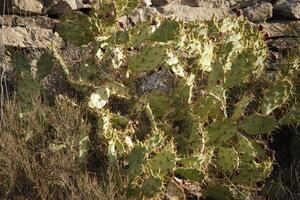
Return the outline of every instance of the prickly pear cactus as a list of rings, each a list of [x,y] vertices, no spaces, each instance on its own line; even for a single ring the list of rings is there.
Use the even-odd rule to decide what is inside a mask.
[[[299,111],[297,89],[299,85],[296,73],[299,66],[294,65],[287,69],[274,72],[275,79],[271,79],[265,65],[267,54],[267,47],[263,40],[263,36],[244,19],[230,17],[220,20],[214,18],[205,22],[184,22],[173,19],[156,18],[154,23],[147,21],[128,26],[117,22],[118,17],[128,14],[139,4],[137,0],[115,1],[102,0],[100,4],[89,16],[75,12],[68,13],[61,20],[58,33],[66,40],[79,46],[88,45],[88,58],[83,57],[77,72],[72,72],[63,58],[57,51],[53,52],[57,62],[61,65],[70,84],[86,96],[82,102],[89,113],[97,119],[98,136],[103,143],[101,149],[108,159],[108,165],[113,168],[118,164],[124,168],[129,184],[126,190],[129,196],[139,199],[163,195],[169,182],[175,177],[200,186],[204,196],[214,199],[237,199],[240,193],[248,193],[255,184],[265,180],[271,173],[274,160],[272,153],[263,141],[258,140],[258,134],[271,134],[272,130],[284,124],[298,123]],[[172,87],[167,91],[151,89],[141,93],[139,89],[143,77],[160,72],[162,70],[170,72],[172,79]],[[16,71],[22,74],[29,74],[28,65],[22,57],[15,56]],[[51,70],[41,61],[41,68],[37,80],[41,79]],[[283,107],[288,111],[277,116],[274,113]],[[158,81],[157,85],[165,84]],[[49,56],[44,56],[47,61]],[[26,85],[32,85],[30,81]]]
[[[41,82],[45,77],[51,73],[53,65],[52,55],[46,52],[41,55],[37,63],[37,72],[34,78],[31,71],[31,67],[27,58],[23,54],[20,50],[10,50],[9,52],[11,56],[12,64],[17,74],[17,81],[16,79],[17,87],[17,95],[20,102],[21,107],[24,112],[29,111],[33,108],[35,104],[41,96],[42,90],[42,86]]]

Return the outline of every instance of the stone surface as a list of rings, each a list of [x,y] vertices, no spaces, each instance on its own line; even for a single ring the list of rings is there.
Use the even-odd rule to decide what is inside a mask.
[[[5,10],[5,13],[24,14],[23,15],[32,13],[33,14],[44,14],[45,11],[44,8],[42,0],[0,0],[0,7],[1,11]]]
[[[142,95],[142,94],[153,91],[161,91],[167,93],[169,93],[172,87],[172,83],[173,85],[174,83],[173,77],[174,78],[170,72],[170,71],[163,69],[164,70],[157,71],[150,75],[146,75],[146,76],[141,78],[141,79],[137,85],[137,88],[138,94]]]
[[[278,51],[287,51],[291,49],[298,48],[300,48],[300,38],[296,39],[291,37],[285,37],[281,38],[277,38],[267,41],[268,46],[269,48],[274,49]]]
[[[264,3],[253,5],[255,6],[246,7],[248,8],[243,9],[243,13],[250,21],[257,22],[265,21],[266,20],[272,18],[273,14],[273,7],[271,3],[267,2],[262,2]]]
[[[51,44],[53,43],[59,47],[61,47],[63,43],[61,38],[55,33],[52,32],[52,30],[40,28],[15,27],[6,26],[2,26],[0,29],[0,36],[1,40],[0,42],[0,46],[4,45],[5,46],[10,46],[26,48],[46,48]]]
[[[175,0],[152,0],[152,5],[155,6],[161,6],[165,5],[174,1]]]
[[[145,8],[140,8],[135,10],[129,17],[130,21],[134,24],[136,24],[140,21],[145,21],[151,17],[149,16],[153,16],[158,14],[157,10],[153,7],[147,7]]]
[[[229,1],[219,0],[181,0],[181,4],[190,6],[195,7],[209,7],[209,8],[213,7],[217,8],[215,7],[228,7],[230,6],[230,2]]]
[[[162,14],[168,17],[174,17],[178,19],[187,21],[194,20],[207,20],[211,18],[214,14],[217,18],[221,18],[223,17],[229,13],[229,10],[225,8],[218,8],[198,7],[192,7],[185,5],[179,5],[175,3],[173,3],[157,8],[157,10]]]
[[[232,8],[244,8],[255,5],[256,4],[261,1],[257,0],[229,0],[230,6]]]
[[[289,19],[300,19],[300,1],[285,1],[287,2],[283,2],[275,4],[274,8],[274,12],[277,16]]]
[[[44,0],[44,4],[47,9],[47,14],[52,15],[61,15],[69,11],[74,10],[78,10],[86,8],[91,8],[91,5],[85,1],[81,0]]]
[[[28,28],[35,27],[49,29],[53,29],[56,25],[58,22],[58,20],[49,18],[42,16],[24,17],[19,16],[15,15],[3,15],[5,16],[0,16],[0,24],[6,26],[13,26],[30,27]]]
[[[268,33],[270,38],[287,37],[300,37],[300,21],[276,21],[278,22],[266,23],[262,23],[260,24],[264,27],[264,31]]]

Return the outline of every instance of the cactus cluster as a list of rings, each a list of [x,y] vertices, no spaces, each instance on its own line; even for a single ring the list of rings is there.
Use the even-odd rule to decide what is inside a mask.
[[[42,86],[41,82],[45,77],[51,73],[53,65],[53,61],[52,55],[47,52],[43,53],[40,57],[37,63],[37,70],[34,76],[33,75],[29,61],[22,53],[20,50],[9,49],[8,53],[10,54],[12,62],[12,66],[13,66],[16,72],[16,76],[17,94],[22,110],[27,111],[31,110],[35,103],[41,96],[42,90]]]
[[[274,78],[269,78],[265,65],[268,52],[261,33],[249,24],[245,19],[229,17],[221,20],[213,19],[203,22],[184,22],[171,19],[156,18],[157,23],[153,24],[148,21],[140,22],[132,27],[120,27],[116,20],[118,16],[126,15],[138,5],[138,1],[128,0],[124,1],[101,1],[100,6],[89,16],[75,12],[66,14],[61,20],[58,31],[65,40],[79,46],[88,45],[90,52],[95,52],[87,59],[83,59],[77,74],[65,74],[72,85],[86,95],[85,102],[89,110],[98,120],[98,136],[103,143],[102,147],[108,158],[110,167],[114,168],[117,164],[124,165],[130,184],[126,189],[129,195],[137,198],[150,197],[164,194],[167,185],[176,177],[200,185],[204,195],[212,199],[229,199],[246,197],[240,193],[249,192],[253,185],[266,179],[272,171],[273,155],[264,142],[255,136],[262,134],[270,134],[274,129],[283,124],[299,123],[299,106],[297,93],[299,72],[299,62],[289,70],[283,69],[273,72]],[[140,78],[161,70],[170,71],[174,83],[169,92],[155,90],[140,94],[137,90]],[[21,99],[28,98],[21,87],[31,88],[38,83],[29,76],[28,65],[22,56],[13,54],[17,73],[28,74],[22,80],[20,89]],[[41,71],[35,80],[41,80],[49,71],[45,55],[39,63]],[[65,68],[65,64],[60,56],[54,52],[57,61]],[[282,107],[288,107],[288,112],[275,115]],[[114,99],[121,101],[126,109],[120,109]]]

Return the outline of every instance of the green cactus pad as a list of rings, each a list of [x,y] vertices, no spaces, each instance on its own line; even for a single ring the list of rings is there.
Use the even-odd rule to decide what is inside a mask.
[[[239,158],[238,154],[234,148],[220,147],[218,147],[217,155],[216,160],[217,170],[223,172],[232,172],[238,168],[239,164]]]
[[[31,78],[25,78],[17,81],[17,95],[20,101],[22,110],[24,111],[28,111],[31,110],[40,94],[41,90],[41,86],[35,81]]]
[[[164,47],[160,46],[148,46],[150,47],[145,47],[139,54],[132,56],[129,60],[129,69],[130,69],[135,72],[142,72],[151,71],[158,68],[159,66],[163,61],[165,57],[165,51]]]
[[[11,55],[12,64],[14,68],[17,72],[19,74],[23,76],[31,77],[31,69],[30,65],[28,61],[22,53],[22,52],[18,50],[16,51],[12,50],[10,51]]]
[[[245,112],[245,110],[248,105],[253,99],[253,95],[249,95],[251,96],[245,96],[239,101],[235,104],[235,109],[233,114],[231,118],[234,121],[238,121],[242,116],[243,118],[243,116]]]
[[[48,53],[43,53],[38,61],[37,66],[38,68],[36,76],[36,80],[39,81],[46,77],[48,75],[49,75],[52,70],[53,66],[53,57],[52,55]]]
[[[149,22],[145,21],[146,22],[138,22],[138,24],[130,30],[129,34],[130,36],[131,45],[134,47],[136,47],[140,45],[147,40],[150,36],[150,26]]]
[[[209,187],[208,187],[204,193],[204,195],[207,199],[214,200],[232,200],[233,198],[233,194],[228,186],[224,185],[214,185]]]
[[[220,120],[213,123],[208,127],[207,132],[208,141],[208,145],[220,145],[227,142],[230,139],[236,134],[238,133],[237,128],[233,123],[227,120]]]
[[[249,61],[251,61],[251,57],[255,57],[253,53],[254,52],[250,52],[244,51],[242,53],[238,54],[234,60],[233,59],[231,69],[229,72],[226,76],[225,87],[229,88],[240,85],[242,82],[246,80],[246,78],[249,74],[249,72],[251,72],[252,63]]]
[[[144,96],[143,99],[150,104],[150,107],[154,116],[160,118],[171,112],[173,107],[172,106],[172,99],[166,94],[162,92],[158,91],[154,91]]]
[[[98,71],[96,66],[95,61],[94,59],[89,59],[80,64],[79,69],[79,75],[80,81],[94,81],[96,77],[97,71]]]
[[[76,12],[72,11],[74,12],[69,12],[62,17],[60,21],[60,23],[58,27],[58,32],[61,37],[66,40],[78,46],[85,45],[94,40],[94,36],[93,29],[94,25],[91,20],[90,17],[80,12]]]
[[[238,134],[236,138],[237,140],[237,144],[235,146],[236,151],[240,154],[241,158],[241,163],[248,163],[253,161],[253,160],[256,156],[255,150],[252,143],[251,142],[248,138],[240,134]]]
[[[151,171],[156,174],[166,175],[169,171],[172,171],[175,166],[175,154],[171,152],[167,151],[164,151],[157,154],[152,158],[149,161],[148,166]]]
[[[216,61],[212,64],[211,71],[209,74],[209,84],[213,84],[213,85],[217,84],[218,81],[223,81],[224,79],[224,69],[222,63],[220,61]]]
[[[202,119],[201,120],[201,121],[205,121],[210,117],[215,118],[213,119],[218,119],[224,116],[221,110],[221,106],[222,106],[221,102],[211,96],[206,96],[198,99],[195,103],[194,110],[194,114]]]
[[[204,180],[205,174],[199,170],[191,168],[177,168],[174,172],[182,177],[182,178],[192,181],[200,182]]]
[[[287,101],[290,95],[291,90],[291,86],[289,82],[287,81],[279,81],[274,84],[270,85],[270,86],[265,93],[261,109],[263,114],[268,115],[274,110],[279,107]]]
[[[250,135],[254,135],[266,133],[269,133],[276,127],[277,123],[276,119],[272,116],[266,116],[255,114],[244,119],[240,125],[239,123],[239,128],[246,132],[246,133]]]
[[[232,178],[231,181],[234,183],[253,183],[262,181],[269,176],[272,170],[271,163],[271,161],[269,164],[267,160],[266,163],[256,163],[253,160],[252,165],[251,165],[244,168],[240,168],[239,171],[239,175]]]
[[[143,169],[142,168],[145,163],[146,165],[147,159],[146,161],[147,155],[147,150],[145,147],[141,146],[137,146],[133,149],[132,149],[128,156],[129,169],[128,170],[129,176],[129,180],[130,182],[136,177],[142,174],[143,173]]]
[[[162,180],[160,178],[153,176],[151,176],[145,180],[141,188],[141,192],[142,196],[148,197],[149,198],[154,197],[157,193],[161,191],[162,185]]]
[[[151,36],[150,39],[154,41],[162,42],[166,42],[170,40],[174,40],[177,35],[178,37],[179,27],[180,29],[179,22],[176,21],[171,19],[165,19],[161,24],[155,31]]]
[[[294,105],[292,109],[281,118],[278,122],[280,125],[295,124],[299,124],[300,120],[300,103],[299,103],[295,105]]]

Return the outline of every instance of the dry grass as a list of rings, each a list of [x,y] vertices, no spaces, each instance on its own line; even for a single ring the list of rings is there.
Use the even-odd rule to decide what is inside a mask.
[[[6,103],[4,110],[4,117],[1,124],[0,129],[0,199],[58,199],[97,199],[101,200],[112,199],[126,199],[115,180],[116,173],[106,172],[102,173],[92,173],[87,170],[88,160],[89,153],[86,157],[80,156],[81,145],[82,138],[88,136],[91,129],[90,124],[85,120],[84,115],[79,108],[68,103],[57,103],[54,107],[50,107],[43,105],[36,105],[32,112],[20,116],[20,111],[16,103]]]
[[[266,199],[271,200],[296,200],[300,199],[300,162],[296,163],[294,163],[288,168],[280,170],[278,174],[273,179],[266,187]]]

